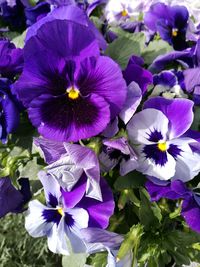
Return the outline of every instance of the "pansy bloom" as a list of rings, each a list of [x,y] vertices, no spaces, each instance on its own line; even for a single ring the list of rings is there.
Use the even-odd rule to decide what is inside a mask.
[[[158,32],[162,39],[166,41],[170,44],[173,45],[176,50],[181,50],[186,48],[186,32],[188,24],[189,14],[187,8],[183,6],[170,6],[166,5],[163,3],[157,3],[152,5],[147,13],[145,14],[144,21],[147,27],[151,30],[155,32]]]
[[[24,48],[25,58],[25,64],[23,72],[16,84],[15,89],[17,96],[28,110],[29,117],[34,126],[38,128],[39,133],[46,138],[59,141],[76,141],[94,136],[98,134],[104,130],[108,124],[121,110],[125,101],[127,92],[126,85],[119,67],[116,63],[109,58],[104,56],[100,56],[99,46],[92,32],[86,26],[69,21],[55,19],[42,25],[34,36],[28,40]]]
[[[195,143],[194,139],[182,135],[191,127],[193,119],[193,114],[192,110],[193,106],[193,102],[186,99],[167,99],[160,97],[156,97],[148,100],[144,105],[144,110],[134,115],[128,124],[127,128],[130,141],[134,144],[138,154],[138,161],[139,165],[138,170],[144,174],[155,177],[162,180],[176,179],[180,179],[184,181],[188,181],[198,174],[200,169],[200,155],[192,150],[190,146],[191,143]]]
[[[39,177],[44,187],[44,189],[47,206],[41,204],[38,200],[34,200],[29,203],[29,210],[28,210],[25,222],[25,226],[30,235],[34,237],[47,236],[48,240],[48,247],[52,252],[67,255],[69,254],[69,242],[70,242],[72,249],[75,253],[86,252],[87,250],[86,245],[83,239],[83,235],[81,233],[81,229],[89,227],[106,228],[108,225],[109,217],[113,214],[114,204],[112,194],[106,183],[102,179],[101,184],[103,195],[103,200],[102,202],[85,197],[86,183],[86,179],[82,178],[71,192],[64,191],[53,177],[43,172],[39,172]]]

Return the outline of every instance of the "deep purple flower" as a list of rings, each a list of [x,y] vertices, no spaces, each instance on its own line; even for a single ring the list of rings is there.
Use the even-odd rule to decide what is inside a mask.
[[[147,181],[146,186],[147,189],[151,197],[152,202],[153,201],[157,201],[162,198],[165,198],[174,200],[179,199],[183,199],[181,214],[184,218],[188,225],[195,231],[200,232],[200,195],[189,189],[186,186],[182,181],[178,180],[171,182],[159,183],[161,182],[154,179],[151,181]]]
[[[34,200],[29,203],[29,208],[25,223],[25,226],[30,235],[34,237],[47,236],[48,238],[48,248],[55,253],[60,253],[66,255],[70,254],[69,253],[68,241],[71,243],[72,250],[76,253],[85,252],[87,251],[86,244],[83,239],[81,229],[91,227],[106,228],[110,217],[113,213],[114,207],[114,203],[112,194],[105,181],[101,180],[101,184],[103,195],[103,202],[87,198],[85,194],[87,184],[87,180],[83,177],[76,185],[71,192],[64,191],[53,177],[43,172],[39,172],[39,177],[44,187],[44,189],[47,206],[42,205],[39,201]]]
[[[186,33],[188,22],[189,14],[187,8],[183,6],[168,6],[163,3],[156,3],[150,7],[150,10],[145,14],[144,21],[147,27],[151,30],[155,32],[158,32],[163,40],[167,41],[169,44],[173,45],[176,50],[182,50],[186,48]]]
[[[20,117],[19,114],[19,109],[17,105],[16,101],[14,97],[11,93],[10,86],[11,85],[10,81],[5,78],[0,78],[0,139],[2,143],[6,143],[7,139],[7,135],[15,131],[18,126]]]
[[[29,39],[24,48],[25,58],[25,64],[23,72],[16,84],[15,89],[17,95],[24,105],[28,109],[29,117],[33,125],[37,127],[40,134],[49,139],[60,141],[76,141],[97,135],[105,129],[111,119],[112,119],[119,113],[123,106],[126,96],[126,86],[124,81],[119,66],[109,58],[99,55],[100,51],[96,40],[91,31],[86,27],[70,21],[60,20],[53,20],[42,25],[38,30],[36,35]]]
[[[184,73],[184,77],[185,87],[188,93],[193,93],[194,100],[195,104],[199,105],[200,103],[200,80],[199,75],[200,71],[200,67],[196,67],[198,68],[189,69],[185,70]]]
[[[21,186],[21,190],[18,190],[13,186],[9,177],[1,177],[0,180],[0,207],[1,205],[0,213],[0,217],[2,217],[6,215],[6,214],[10,212],[15,213],[22,212],[23,210],[23,205],[29,200],[31,195],[30,193],[30,189],[28,179],[24,178],[20,179]]]
[[[1,76],[9,78],[14,76],[14,75],[18,74],[22,71],[23,65],[23,50],[19,48],[16,48],[14,44],[7,40],[0,40],[0,72]]]

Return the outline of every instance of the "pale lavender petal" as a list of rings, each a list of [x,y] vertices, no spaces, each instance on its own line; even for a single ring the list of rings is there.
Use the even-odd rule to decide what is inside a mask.
[[[123,108],[119,115],[122,120],[123,120],[125,124],[127,124],[135,112],[140,103],[142,99],[142,93],[140,88],[137,83],[133,82],[131,82],[127,89],[128,91],[127,96],[124,107]]]
[[[50,164],[53,162],[57,161],[62,155],[66,153],[66,151],[64,147],[63,143],[49,140],[44,138],[34,138],[34,144],[37,148],[42,156],[45,160],[46,163]]]

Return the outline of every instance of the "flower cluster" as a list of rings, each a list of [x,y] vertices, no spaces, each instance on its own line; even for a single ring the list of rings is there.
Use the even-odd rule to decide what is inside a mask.
[[[199,116],[200,94],[200,7],[197,1],[170,1],[95,0],[91,1],[67,0],[30,1],[26,0],[2,0],[0,6],[2,23],[0,29],[0,126],[0,147],[1,169],[0,188],[1,218],[8,213],[25,213],[25,229],[34,238],[46,236],[49,250],[69,258],[73,255],[85,254],[85,263],[97,266],[94,254],[101,252],[107,252],[107,259],[102,259],[102,266],[157,266],[161,267],[185,264],[198,258],[195,243],[200,242],[199,234],[192,232],[200,233],[200,196],[198,192],[200,175],[200,120]],[[188,232],[192,235],[193,240],[188,254],[180,249],[175,239],[178,234]],[[158,244],[152,241],[159,236]],[[186,260],[182,254],[187,254]],[[171,231],[174,235],[170,239]]]

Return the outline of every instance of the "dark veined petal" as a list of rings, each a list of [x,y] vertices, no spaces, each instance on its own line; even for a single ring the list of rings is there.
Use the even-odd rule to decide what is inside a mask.
[[[111,59],[107,57],[101,56],[95,62],[94,58],[89,58],[91,59],[84,61],[86,62],[81,62],[81,70],[77,78],[78,82],[77,82],[80,87],[80,90],[83,95],[87,95],[93,93],[97,94],[105,99],[109,103],[110,107],[111,114],[111,118],[114,118],[121,110],[124,104],[126,97],[127,91],[127,87],[125,81],[122,76],[122,73],[118,65]]]
[[[88,138],[96,135],[103,131],[107,125],[110,120],[110,116],[109,105],[100,95],[92,94],[85,98],[80,98],[76,101],[70,101],[67,96],[63,96],[57,98],[49,96],[41,96],[31,102],[31,106],[28,110],[29,112],[29,116],[33,124],[37,127],[40,134],[49,139],[59,141],[77,141],[81,139]]]

